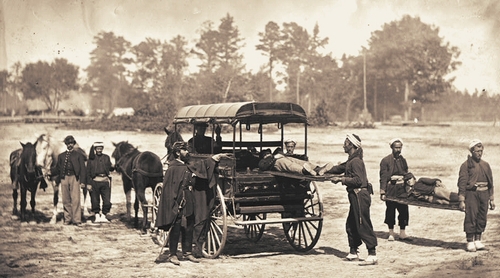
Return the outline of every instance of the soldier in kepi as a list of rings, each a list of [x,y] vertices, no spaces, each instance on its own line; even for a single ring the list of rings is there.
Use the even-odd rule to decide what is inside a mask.
[[[494,195],[494,190],[492,172],[489,163],[481,159],[482,157],[484,148],[482,142],[478,139],[474,139],[469,145],[470,154],[460,168],[458,181],[459,199],[459,206],[462,211],[465,211],[464,227],[467,243],[466,250],[470,252],[487,249],[481,240],[482,234],[486,229],[488,209],[495,210]]]

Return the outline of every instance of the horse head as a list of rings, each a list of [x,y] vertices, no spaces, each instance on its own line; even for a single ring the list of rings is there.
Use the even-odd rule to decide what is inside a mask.
[[[42,169],[50,169],[51,164],[55,161],[54,160],[55,155],[54,150],[50,143],[50,139],[48,135],[47,134],[43,134],[39,136],[38,137],[36,141],[36,151],[37,155],[36,160],[36,165],[42,167]]]
[[[137,148],[135,147],[127,141],[122,141],[118,143],[111,143],[116,147],[111,156],[115,159],[116,163],[117,162],[124,156],[134,151],[137,151]]]
[[[167,137],[165,141],[165,146],[167,149],[167,153],[168,157],[167,159],[168,161],[172,160],[173,156],[172,155],[172,147],[175,142],[180,141],[184,141],[180,133],[176,130],[175,129],[171,130],[170,130],[166,127],[165,126],[164,130],[167,135]]]
[[[27,144],[20,143],[22,147],[22,149],[20,159],[20,164],[21,166],[19,170],[21,175],[26,175],[35,176],[36,170],[36,164],[37,154],[36,152],[37,142],[34,144],[28,142]]]

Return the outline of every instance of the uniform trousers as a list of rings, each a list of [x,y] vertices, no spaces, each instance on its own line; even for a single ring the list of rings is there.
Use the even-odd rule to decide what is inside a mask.
[[[70,223],[77,224],[81,223],[81,215],[80,192],[80,185],[75,176],[71,175],[72,176],[65,176],[61,181],[61,192],[64,211],[64,219],[65,223]]]
[[[112,205],[110,201],[111,193],[110,183],[108,179],[108,181],[93,181],[94,185],[92,186],[91,197],[92,212],[98,214],[100,211],[105,214],[109,213]],[[102,211],[101,211],[100,204],[102,198]]]
[[[466,191],[465,196],[465,208],[464,231],[468,234],[480,234],[484,232],[486,226],[487,220],[487,215],[489,203],[489,190],[483,191]]]
[[[368,250],[374,250],[377,245],[377,240],[370,217],[371,196],[367,189],[362,189],[357,193],[354,191],[348,191],[348,197],[350,204],[349,214],[346,223],[346,233],[347,231],[349,245],[351,249],[356,249],[364,242]]]
[[[388,225],[390,229],[394,228],[395,224],[396,214],[396,210],[398,213],[398,220],[400,228],[403,229],[409,224],[409,209],[408,205],[395,202],[391,201],[386,201],[386,205],[385,218],[384,223]]]

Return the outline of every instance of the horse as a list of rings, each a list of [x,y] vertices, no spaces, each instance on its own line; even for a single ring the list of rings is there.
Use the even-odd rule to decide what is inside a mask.
[[[31,196],[30,205],[34,216],[35,212],[35,206],[36,204],[35,199],[36,193],[40,180],[36,170],[36,144],[28,143],[25,144],[21,143],[22,149],[14,150],[10,155],[10,162],[11,168],[10,175],[13,186],[13,197],[14,203],[13,214],[17,216],[17,199],[18,195],[17,190],[20,189],[21,193],[20,207],[21,213],[21,221],[26,221],[27,191],[29,191]]]
[[[167,148],[167,156],[166,154],[167,159],[167,163],[172,160],[176,158],[173,157],[172,151],[172,147],[175,142],[179,141],[183,141],[183,139],[181,135],[178,131],[174,130],[169,130],[169,128],[165,126],[164,130],[167,135],[164,146]]]
[[[62,153],[65,149],[63,142],[55,140],[48,134],[41,134],[36,141],[36,145],[37,159],[36,164],[41,170],[43,177],[43,182],[52,185],[53,191],[53,215],[50,221],[51,225],[57,223],[57,213],[58,215],[57,207],[59,199],[58,195],[60,186],[60,180],[58,176],[52,174],[51,169],[57,165],[58,154]],[[73,150],[80,152],[87,158],[87,155],[83,149],[76,143]],[[86,204],[87,190],[83,189],[84,199],[84,211]]]
[[[147,151],[141,152],[127,141],[123,141],[118,143],[112,143],[116,147],[111,156],[115,159],[115,168],[117,172],[121,174],[123,183],[124,191],[126,195],[126,200],[127,218],[130,219],[131,215],[131,189],[134,189],[136,198],[134,203],[135,215],[135,225],[138,226],[138,216],[139,202],[141,203],[143,211],[143,216],[142,229],[144,233],[146,230],[148,210],[148,203],[145,196],[145,191],[148,187],[153,190],[157,183],[161,182],[163,178],[163,167],[160,158],[154,153]]]

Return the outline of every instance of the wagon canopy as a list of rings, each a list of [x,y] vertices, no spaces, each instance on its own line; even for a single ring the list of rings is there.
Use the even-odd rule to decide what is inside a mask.
[[[200,105],[187,106],[180,109],[174,119],[174,123],[195,123],[199,122],[212,123],[228,123],[234,125],[239,122],[242,124],[251,124],[260,123],[264,124],[273,123],[280,123],[284,124],[291,123],[307,123],[307,117],[303,108],[297,104],[280,102],[238,102],[234,103],[227,103]]]

